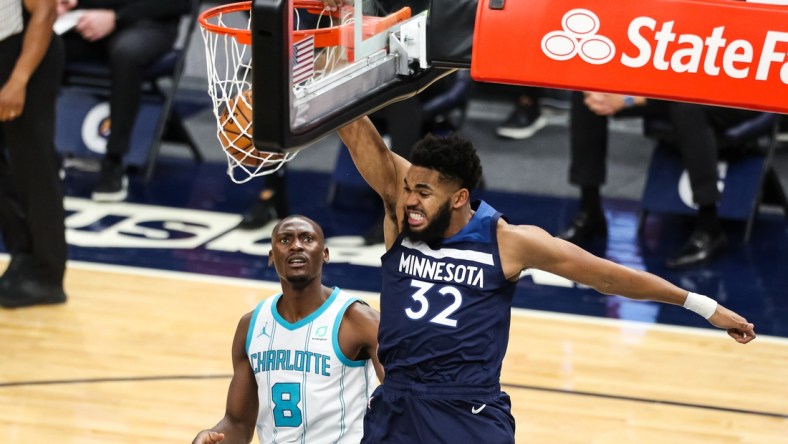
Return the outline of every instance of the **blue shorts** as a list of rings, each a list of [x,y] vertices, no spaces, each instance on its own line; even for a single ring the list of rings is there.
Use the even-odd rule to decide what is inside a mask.
[[[385,382],[373,392],[364,420],[364,434],[361,444],[396,443],[408,444],[421,443],[438,444],[442,443],[453,444],[514,444],[515,423],[511,411],[510,397],[498,387],[493,390],[488,389],[438,390],[432,387],[416,390],[395,384]]]

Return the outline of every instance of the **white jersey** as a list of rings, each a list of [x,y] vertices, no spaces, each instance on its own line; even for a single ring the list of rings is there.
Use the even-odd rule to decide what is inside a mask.
[[[377,382],[372,363],[368,360],[354,361],[344,356],[339,346],[338,337],[339,326],[348,307],[358,299],[336,288],[320,308],[305,318],[291,325],[277,312],[276,305],[282,293],[260,302],[251,317],[246,344],[247,355],[256,380],[260,407],[257,422],[257,429],[260,442],[284,444],[295,443],[313,444],[328,443],[359,443],[363,434],[363,419],[369,397]]]

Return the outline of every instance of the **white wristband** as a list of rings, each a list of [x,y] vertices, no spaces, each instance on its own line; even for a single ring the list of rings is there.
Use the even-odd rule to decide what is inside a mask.
[[[689,292],[687,297],[683,305],[683,307],[698,314],[708,320],[715,312],[718,304],[715,300],[703,295]]]

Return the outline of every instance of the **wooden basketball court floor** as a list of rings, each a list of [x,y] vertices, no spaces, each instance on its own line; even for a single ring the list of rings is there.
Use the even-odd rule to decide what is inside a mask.
[[[66,284],[70,298],[67,305],[0,311],[0,439],[6,443],[89,443],[190,442],[196,433],[221,419],[231,371],[230,344],[238,319],[260,300],[278,291],[276,283],[71,261]],[[762,336],[746,346],[736,344],[721,332],[688,327],[678,327],[515,309],[512,318],[511,338],[502,376],[504,388],[512,397],[519,443],[788,443],[788,339]],[[376,305],[375,294],[355,292]],[[0,258],[0,269],[4,269],[7,257]]]

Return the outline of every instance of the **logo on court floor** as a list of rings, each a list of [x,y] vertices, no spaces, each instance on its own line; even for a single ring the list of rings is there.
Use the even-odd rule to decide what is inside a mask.
[[[568,60],[578,55],[585,61],[592,64],[603,64],[608,62],[614,57],[616,49],[612,41],[608,38],[597,34],[600,24],[599,18],[592,11],[585,9],[573,9],[564,14],[562,21],[562,30],[551,31],[542,38],[541,47],[544,54],[555,60],[561,61]]]

